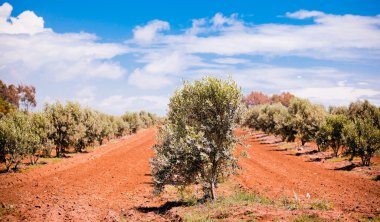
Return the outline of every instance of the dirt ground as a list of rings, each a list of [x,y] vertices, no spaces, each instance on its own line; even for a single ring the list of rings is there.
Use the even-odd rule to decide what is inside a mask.
[[[153,154],[151,148],[155,141],[156,129],[147,129],[122,139],[111,142],[88,153],[78,154],[58,162],[41,166],[27,172],[19,173],[5,173],[0,175],[0,200],[3,210],[3,220],[48,221],[112,221],[122,217],[129,221],[151,221],[170,220],[164,215],[155,213],[157,208],[164,206],[171,200],[168,196],[156,197],[152,195],[149,161]],[[238,151],[246,150],[250,158],[240,158],[239,162],[242,168],[240,175],[236,177],[236,181],[243,186],[274,198],[278,198],[284,195],[291,196],[297,195],[300,199],[305,199],[308,193],[312,199],[328,200],[334,204],[334,210],[347,214],[358,214],[371,215],[380,213],[380,181],[373,181],[350,172],[327,169],[320,165],[324,163],[307,162],[302,158],[278,150],[276,146],[268,144],[264,145],[250,137],[245,141],[252,147],[248,148],[238,147]],[[248,133],[240,130],[239,135]]]
[[[301,199],[307,199],[308,193],[311,198],[322,200],[326,200],[333,203],[335,209],[348,213],[380,214],[380,185],[379,181],[374,181],[352,172],[341,170],[336,170],[322,166],[330,163],[326,162],[314,162],[290,152],[285,151],[281,149],[275,144],[262,144],[256,139],[249,137],[246,142],[252,147],[244,148],[238,146],[238,151],[246,150],[250,158],[240,158],[239,162],[242,168],[241,174],[237,178],[244,185],[251,188],[257,192],[264,193],[274,198],[279,198],[283,195],[292,196],[296,195]],[[237,132],[242,135],[247,133],[245,130]]]

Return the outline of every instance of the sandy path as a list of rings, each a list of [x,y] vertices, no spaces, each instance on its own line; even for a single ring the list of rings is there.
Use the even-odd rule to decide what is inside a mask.
[[[282,151],[276,151],[277,146],[271,145],[264,145],[253,139],[249,138],[246,142],[252,146],[245,149],[251,158],[240,158],[240,164],[243,170],[238,178],[242,183],[248,187],[276,198],[286,195],[292,197],[294,196],[294,192],[303,199],[308,192],[313,199],[327,200],[333,203],[335,208],[345,211],[352,211],[360,213],[380,213],[380,183],[378,182],[363,178],[355,174],[349,172],[326,169],[320,165],[324,163],[306,162],[304,158],[298,157]],[[238,134],[245,134],[247,133],[239,130]],[[239,151],[244,150],[240,146]]]

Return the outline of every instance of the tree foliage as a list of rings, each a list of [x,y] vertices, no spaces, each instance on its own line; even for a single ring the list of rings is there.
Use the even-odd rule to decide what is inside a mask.
[[[292,124],[300,140],[302,145],[314,139],[325,117],[325,112],[323,107],[313,104],[309,101],[305,99],[293,98],[290,103],[289,108],[289,113],[292,119]]]
[[[138,131],[139,129],[143,127],[143,123],[141,119],[139,114],[135,112],[126,112],[122,117],[124,121],[129,123],[131,131],[134,133]]]
[[[18,109],[22,107],[26,110],[28,110],[30,106],[31,107],[35,107],[37,103],[36,102],[35,96],[36,90],[34,86],[20,85],[16,86],[12,84],[8,85],[7,85],[2,81],[0,79],[0,111],[4,110],[5,108],[6,114],[9,110],[8,106],[10,105]]]
[[[38,143],[38,136],[33,132],[33,128],[30,120],[28,115],[22,112],[10,112],[0,120],[0,140],[1,148],[3,152],[7,170],[8,170],[12,167],[16,170],[21,161],[35,148]]]
[[[294,95],[288,92],[284,92],[278,95],[279,94],[273,94],[271,98],[272,103],[281,103],[283,106],[288,107],[290,105],[290,101],[295,97]]]
[[[317,133],[316,140],[317,144],[324,150],[328,147],[331,147],[333,151],[335,156],[338,156],[338,153],[340,149],[342,149],[344,144],[343,131],[348,122],[348,118],[346,116],[342,115],[328,115]]]
[[[275,128],[273,133],[277,135],[280,135],[283,141],[294,142],[297,132],[294,124],[293,123],[293,119],[288,110],[285,106],[282,106],[274,116]]]
[[[81,110],[79,116],[78,120],[81,122],[80,128],[83,132],[82,133],[75,143],[75,147],[78,152],[81,152],[85,147],[89,146],[94,143],[97,139],[101,132],[101,127],[100,123],[101,123],[98,113],[88,108]]]
[[[380,148],[380,109],[366,100],[354,102],[348,106],[330,106],[327,114],[322,106],[316,105],[307,100],[293,97],[288,94],[287,98],[292,98],[288,106],[277,104],[268,104],[251,103],[256,105],[250,106],[244,118],[244,125],[254,129],[281,136],[283,141],[294,141],[297,136],[303,145],[307,142],[314,140],[318,147],[318,151],[325,151],[330,148],[336,157],[341,149],[343,155],[349,155],[351,160],[356,156],[360,157],[363,165],[369,165],[371,159]],[[265,94],[253,93],[255,99]],[[278,101],[277,95],[273,95],[271,101]]]
[[[349,122],[344,129],[343,132],[346,147],[348,147],[347,154],[351,155],[351,159],[355,156],[360,156],[363,165],[370,165],[371,159],[376,152],[380,150],[380,112],[379,108],[371,104],[366,100],[364,101],[358,101],[350,104],[348,111],[349,117]]]
[[[277,104],[272,104],[270,105],[266,104],[261,107],[259,115],[257,121],[258,124],[260,129],[267,133],[273,133],[277,134],[276,125],[276,117],[285,109],[287,109],[280,103],[275,103]]]
[[[261,130],[267,133],[271,133],[281,136],[283,140],[290,141],[294,141],[297,135],[300,138],[302,145],[315,138],[318,131],[324,119],[325,113],[323,107],[311,103],[310,101],[294,97],[290,102],[288,108],[280,103],[261,105],[250,107],[245,118],[244,125],[248,126],[257,130]]]
[[[164,127],[160,130],[159,143],[154,147],[156,155],[152,160],[152,174],[156,191],[160,193],[166,184],[173,184],[177,186],[186,186],[194,183],[198,183],[202,184],[206,195],[210,195],[211,199],[216,199],[216,185],[233,172],[236,167],[236,160],[233,155],[236,139],[234,135],[234,129],[241,114],[240,104],[242,97],[241,92],[236,83],[231,80],[222,80],[211,77],[206,77],[199,81],[193,83],[185,82],[182,89],[175,91],[174,95],[170,98],[168,120]]]
[[[79,104],[75,103],[69,102],[65,105],[58,102],[54,104],[46,104],[45,111],[49,118],[56,132],[50,136],[56,146],[56,154],[59,158],[63,150],[71,146],[77,145],[81,137],[85,136],[85,128],[82,121],[81,109]]]
[[[253,91],[248,95],[243,98],[243,101],[248,107],[257,105],[268,104],[271,102],[270,97],[261,92],[255,91]]]
[[[67,148],[74,148],[79,152],[89,146],[100,144],[111,139],[121,137],[134,132],[142,128],[147,128],[162,122],[162,119],[154,114],[148,112],[142,111],[138,113],[127,113],[124,117],[108,115],[88,108],[82,108],[79,104],[73,102],[46,104],[43,112],[38,112],[32,113],[28,111],[29,107],[36,106],[35,94],[36,90],[33,86],[20,85],[16,86],[12,84],[7,85],[0,80],[0,163],[5,163],[8,170],[12,167],[16,169],[24,158],[29,157],[31,165],[37,163],[40,156],[50,156],[54,147],[58,158],[65,152]],[[132,130],[130,126],[134,127]]]
[[[252,91],[252,92],[243,98],[243,103],[248,107],[256,106],[258,105],[271,104],[280,103],[286,107],[288,107],[290,104],[291,99],[294,98],[294,95],[288,92],[284,92],[280,94],[274,94],[271,96],[269,96],[261,92],[257,91]]]
[[[52,149],[54,146],[53,141],[50,139],[52,135],[56,132],[46,113],[42,112],[37,112],[39,113],[34,113],[28,114],[32,116],[31,117],[30,122],[31,120],[32,131],[36,136],[38,138],[37,143],[33,144],[30,144],[28,153],[30,158],[30,162],[33,164],[37,163],[39,157],[42,156],[50,156],[51,154]]]

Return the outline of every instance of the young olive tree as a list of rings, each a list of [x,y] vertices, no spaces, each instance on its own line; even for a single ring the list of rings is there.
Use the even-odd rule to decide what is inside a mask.
[[[294,126],[292,123],[292,117],[289,113],[287,108],[283,106],[282,106],[277,113],[273,116],[275,124],[275,133],[276,135],[280,135],[283,141],[292,142],[294,142],[297,131],[296,131]]]
[[[142,128],[144,124],[143,123],[140,118],[140,115],[138,113],[134,112],[126,112],[122,117],[125,122],[129,123],[130,128],[132,133],[136,133],[138,130]]]
[[[246,113],[245,111],[245,116],[243,121],[243,125],[256,130],[261,130],[261,128],[258,121],[259,116],[263,107],[263,105],[256,105],[247,109]]]
[[[129,133],[129,123],[124,121],[121,117],[114,117],[113,122],[115,126],[115,136],[117,137],[121,137]]]
[[[354,156],[360,156],[363,165],[367,166],[371,164],[370,160],[376,152],[380,150],[380,112],[379,108],[371,104],[366,100],[364,101],[360,101],[350,104],[348,113],[350,121],[349,122],[344,129],[343,132],[345,144],[348,148],[347,153],[350,155],[352,160]]]
[[[317,133],[317,141],[323,141],[323,145],[331,147],[334,153],[334,156],[338,156],[339,149],[343,147],[344,141],[343,134],[343,130],[348,121],[347,117],[343,115],[328,115],[325,120],[325,122],[321,125],[320,129],[321,133]]]
[[[30,143],[28,155],[29,154],[31,164],[35,164],[38,160],[41,155],[50,156],[54,145],[53,143],[54,142],[49,139],[55,132],[55,130],[53,126],[47,116],[46,113],[42,112],[37,112],[39,113],[32,113],[31,116],[31,122],[32,132],[36,135],[38,139],[38,143],[32,144],[31,145]]]
[[[7,115],[0,119],[0,143],[5,154],[6,166],[7,171],[9,171],[13,164],[13,169],[16,170],[18,166],[24,158],[28,155],[30,146],[34,146],[39,143],[37,135],[33,132],[30,119],[28,115],[22,112],[9,112]]]
[[[230,80],[222,80],[212,77],[205,77],[201,81],[185,82],[182,89],[176,91],[170,100],[169,107],[168,120],[166,124],[161,128],[159,136],[159,143],[154,147],[156,154],[151,163],[152,167],[152,174],[155,187],[158,193],[162,191],[165,185],[169,184],[173,184],[177,186],[185,186],[196,183],[202,184],[206,196],[208,195],[214,200],[217,198],[216,193],[217,184],[234,172],[237,166],[236,158],[233,155],[236,139],[234,135],[234,131],[241,112],[241,104],[242,96],[241,91],[234,81]]]
[[[286,110],[286,106],[285,108],[281,103],[275,103],[277,104],[263,105],[263,106],[260,111],[258,118],[258,123],[261,129],[266,133],[274,133],[278,135],[276,129],[276,116],[283,112],[283,110]]]
[[[315,136],[315,140],[317,145],[318,152],[325,151],[328,149],[329,143],[328,145],[329,137],[329,130],[325,125],[325,123],[323,123],[318,131]]]
[[[100,129],[99,134],[97,134],[96,139],[100,145],[102,145],[104,141],[104,139],[109,139],[112,137],[113,133],[113,125],[110,118],[105,114],[98,112],[99,117]]]
[[[297,134],[301,141],[302,147],[307,142],[308,142],[315,138],[315,136],[319,129],[325,117],[326,112],[324,111],[323,107],[310,103],[310,101],[305,99],[293,98],[291,101],[288,109],[289,113],[292,117],[292,124],[294,128],[297,132]]]
[[[86,147],[94,143],[97,139],[97,137],[100,133],[101,129],[99,115],[94,111],[91,109],[87,108],[82,110],[80,114],[81,115],[79,118],[81,123],[80,130],[84,130],[84,132],[81,137],[78,138],[75,144],[76,149],[79,153],[80,152]]]
[[[84,137],[85,132],[85,128],[81,120],[82,117],[80,105],[76,103],[68,102],[65,106],[58,102],[54,104],[46,104],[45,111],[49,118],[55,130],[55,134],[52,134],[51,138],[56,146],[56,156],[60,157],[62,152],[70,146],[75,146],[82,137]]]

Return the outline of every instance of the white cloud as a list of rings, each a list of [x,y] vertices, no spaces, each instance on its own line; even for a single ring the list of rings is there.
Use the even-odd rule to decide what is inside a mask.
[[[338,81],[337,85],[341,87],[342,87],[346,86],[347,82],[347,80],[341,80],[343,81]]]
[[[216,13],[212,19],[211,17],[212,28],[216,30],[230,31],[234,30],[234,31],[243,29],[244,27],[243,22],[239,20],[238,21],[238,16],[237,14],[233,14],[229,17],[224,16],[222,13]]]
[[[198,34],[206,31],[206,28],[204,26],[206,23],[207,22],[206,19],[202,18],[203,19],[193,19],[192,22],[192,27],[188,29],[187,29],[185,33],[188,35],[196,35]]]
[[[167,97],[159,96],[135,96],[127,97],[120,95],[113,95],[101,101],[99,108],[109,113],[112,113],[120,115],[127,111],[137,111],[144,110],[161,114],[165,114],[164,111],[166,110],[169,100]]]
[[[146,65],[142,68],[138,68],[133,71],[129,77],[128,80],[129,83],[143,89],[159,89],[166,86],[171,85],[173,81],[173,77],[182,75],[185,70],[198,64],[201,64],[198,57],[189,55],[185,55],[179,52],[173,52],[164,54],[162,53],[151,53],[147,55],[146,60]]]
[[[275,56],[295,56],[316,58],[321,59],[348,60],[363,58],[380,59],[380,30],[379,26],[380,22],[380,16],[335,15],[327,14],[321,12],[301,10],[293,13],[287,13],[288,17],[299,19],[309,18],[313,18],[313,23],[308,25],[270,24],[263,24],[257,25],[245,23],[237,18],[236,13],[227,18],[219,12],[211,19],[194,20],[192,27],[183,31],[185,33],[174,35],[162,35],[154,41],[151,41],[153,49],[161,48],[181,50],[185,53],[200,53],[205,54],[210,53],[220,55],[227,55],[231,56],[244,54],[251,55],[261,55],[266,57]]]
[[[44,28],[44,23],[43,18],[36,16],[32,11],[24,11],[16,18],[11,16],[12,7],[5,2],[0,8],[0,31],[0,50],[0,75],[11,75],[14,79],[21,80],[29,78],[40,78],[53,77],[58,80],[66,79],[99,77],[115,79],[120,77],[126,73],[125,69],[117,63],[110,59],[127,52],[127,47],[124,45],[108,43],[98,43],[95,35],[84,33],[70,33],[58,34],[49,29]]]
[[[0,18],[2,23],[5,19],[5,23],[6,21],[10,16],[13,9],[13,8],[9,3],[5,2],[6,3],[2,3],[4,4],[0,6]]]
[[[168,22],[163,21],[159,20],[154,20],[149,22],[146,26],[137,26],[133,31],[134,36],[134,40],[138,42],[139,43],[149,43],[153,41],[156,37],[158,33],[159,32],[165,30],[169,30],[170,26]]]
[[[74,100],[82,104],[83,105],[90,105],[95,101],[96,95],[95,91],[96,87],[94,86],[83,86],[76,94],[76,98],[75,96]]]
[[[146,72],[146,70],[137,68],[131,74],[128,79],[128,83],[132,85],[134,85],[142,89],[159,89],[166,86],[170,85],[171,83],[170,77],[161,74],[155,73],[157,74]]]
[[[341,86],[336,87],[322,87],[306,88],[289,90],[297,96],[310,99],[316,102],[322,103],[326,105],[347,105],[351,102],[360,99],[369,98],[375,96],[380,95],[380,91],[372,89],[366,88],[357,88]]]
[[[333,68],[321,67],[297,68],[258,64],[252,64],[242,67],[234,67],[210,68],[195,70],[193,72],[193,78],[199,78],[204,75],[225,76],[231,75],[234,80],[244,89],[255,90],[263,90],[267,92],[272,91],[279,92],[288,89],[297,89],[307,87],[327,86],[332,87],[336,85],[336,82],[340,81],[352,76],[352,74],[343,72]]]
[[[46,31],[52,31],[49,29],[44,29],[44,21],[42,17],[38,17],[34,12],[30,11],[25,11],[16,17],[11,17],[11,13],[13,8],[9,3],[5,3],[0,6],[0,33],[15,34],[34,34]]]
[[[223,76],[230,75],[245,89],[259,89],[269,91],[280,91],[286,89],[296,89],[326,87],[347,87],[347,79],[352,78],[356,73],[348,73],[332,67],[315,67],[303,68],[285,67],[270,65],[254,64],[249,60],[240,58],[242,54],[246,58],[257,55],[266,58],[296,56],[302,58],[308,57],[317,60],[336,60],[341,61],[362,59],[371,61],[380,59],[380,16],[332,15],[317,11],[300,10],[292,13],[286,13],[287,18],[298,19],[311,19],[313,23],[305,25],[273,24],[261,24],[257,25],[245,22],[236,14],[226,16],[217,12],[211,19],[203,18],[192,20],[192,26],[178,34],[160,34],[154,29],[153,33],[144,46],[130,44],[133,49],[143,55],[144,66],[136,68],[129,78],[129,83],[142,88],[157,89],[170,85],[173,81],[173,76],[177,78],[192,79],[205,75],[212,75]],[[185,58],[196,55],[197,62],[189,62]],[[209,53],[217,58],[211,59],[212,63],[203,62],[209,59]],[[174,51],[176,55],[167,54]]]
[[[380,60],[380,16],[335,15],[317,11],[301,10],[284,14],[289,19],[309,19],[307,24],[258,24],[245,22],[238,14],[226,15],[218,13],[208,18],[193,19],[191,26],[178,31],[174,34],[166,31],[170,30],[170,25],[167,21],[153,20],[142,26],[136,26],[132,31],[134,36],[122,43],[105,43],[100,41],[96,35],[82,32],[78,33],[58,33],[44,26],[44,19],[31,11],[25,11],[12,16],[12,6],[5,2],[0,8],[0,77],[11,82],[39,82],[43,86],[45,80],[55,80],[52,86],[41,87],[47,92],[63,88],[70,92],[60,95],[56,92],[44,98],[64,99],[70,98],[103,111],[115,114],[143,109],[163,114],[168,101],[167,97],[158,96],[163,88],[169,91],[179,79],[198,79],[205,75],[210,75],[226,77],[230,75],[245,91],[260,90],[270,93],[290,90],[304,97],[312,98],[316,101],[344,103],[359,98],[379,98],[377,87],[379,82],[377,74],[368,74],[364,68],[363,76],[358,74],[362,65],[351,61],[359,61],[369,65]],[[135,90],[131,85],[143,89],[157,89],[157,96],[145,96],[146,91]],[[284,60],[275,60],[279,57],[284,57],[298,67],[275,65],[275,61],[282,65]],[[129,53],[128,61],[119,64],[115,57]],[[89,85],[75,93],[78,79]],[[346,72],[347,61],[359,71]],[[99,78],[109,80],[119,79],[118,83],[113,82],[98,81]],[[304,60],[313,64],[304,69]],[[125,66],[130,66],[132,69],[128,76]],[[103,95],[114,95],[101,100]],[[326,61],[335,60],[333,64]]]
[[[286,14],[287,17],[292,18],[299,19],[303,19],[315,17],[320,17],[325,15],[325,14],[319,11],[312,11],[304,10],[300,10],[292,13],[288,12]]]
[[[247,63],[251,62],[247,59],[236,58],[230,57],[225,57],[223,58],[218,58],[213,60],[214,62],[222,64],[235,64]]]

